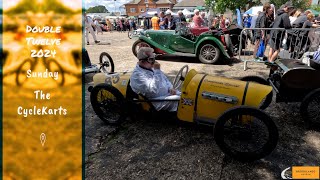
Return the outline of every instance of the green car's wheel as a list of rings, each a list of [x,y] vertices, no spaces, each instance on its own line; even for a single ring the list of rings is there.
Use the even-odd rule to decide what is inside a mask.
[[[239,80],[253,82],[260,84],[266,85],[270,85],[269,82],[261,77],[257,76],[247,76],[243,77]],[[273,96],[273,91],[271,91],[264,99],[260,105],[259,109],[265,110],[263,109],[265,109],[271,104]]]
[[[218,62],[220,54],[220,50],[215,45],[211,44],[203,44],[200,49],[199,54],[198,52],[198,57],[201,62],[207,64],[214,64]]]
[[[126,113],[125,102],[123,95],[116,88],[111,85],[105,84],[100,84],[96,86],[91,90],[90,99],[93,109],[99,118],[107,124],[116,125],[120,124],[126,117]]]
[[[100,55],[99,59],[100,63],[100,71],[104,73],[113,73],[114,71],[114,65],[113,61],[111,57],[108,53],[104,52],[103,51]]]
[[[232,108],[222,114],[218,120],[214,128],[214,137],[217,144],[225,154],[237,160],[245,162],[257,160],[266,156],[270,154],[275,148],[277,144],[278,138],[278,131],[276,126],[269,115],[258,109],[245,106],[241,106]]]
[[[311,126],[313,124],[320,125],[320,88],[318,89],[316,89],[309,93],[303,100],[300,107],[300,113],[305,122],[310,123]]]
[[[137,54],[138,50],[142,47],[151,47],[149,44],[141,40],[137,40],[133,45],[132,47],[132,51],[135,56],[137,56]]]

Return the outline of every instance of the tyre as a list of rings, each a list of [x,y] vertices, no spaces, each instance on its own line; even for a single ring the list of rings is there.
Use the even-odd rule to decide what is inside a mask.
[[[220,54],[220,49],[216,47],[216,46],[212,44],[206,44],[208,43],[204,44],[203,44],[200,49],[198,55],[199,60],[203,63],[208,64],[214,64],[218,62]]]
[[[104,122],[108,124],[114,125],[118,125],[126,118],[126,114],[125,101],[123,95],[114,87],[110,85],[106,84],[99,84],[92,89],[90,96],[91,105],[92,105],[94,111],[100,119]]]
[[[247,76],[243,77],[239,80],[253,82],[265,85],[270,85],[269,82],[261,77],[257,76]],[[273,91],[271,91],[266,97],[261,104],[259,108],[260,109],[264,110],[265,109],[271,104],[273,96]]]
[[[219,118],[214,128],[214,136],[216,143],[225,154],[235,159],[243,162],[247,162],[257,160],[262,158],[270,154],[275,148],[277,144],[278,138],[278,131],[276,126],[269,115],[258,109],[246,106],[238,106],[240,107],[235,107],[223,113]]]
[[[64,71],[61,65],[54,59],[50,59],[45,62],[46,69],[47,68],[49,71],[54,72],[58,72],[59,74],[59,78],[56,80],[55,80],[58,84],[59,86],[63,86],[65,82]]]
[[[103,51],[100,55],[99,59],[100,65],[100,71],[104,73],[113,73],[114,71],[114,63],[111,57],[108,53],[104,52]]]
[[[26,75],[28,70],[32,70],[34,69],[34,65],[32,60],[30,59],[26,59],[18,68],[16,72],[16,83],[19,87],[20,86],[28,79]]]
[[[320,88],[315,90],[314,90],[307,95],[303,100],[301,103],[300,109],[300,113],[304,121],[310,124],[310,125],[313,124],[320,125]]]
[[[228,55],[231,57],[235,56],[234,55],[234,46],[233,45],[229,34],[226,34],[225,36],[224,34],[226,46]]]
[[[141,40],[138,40],[133,44],[132,49],[133,54],[137,57],[137,53],[140,48],[143,47],[151,47],[149,44]]]

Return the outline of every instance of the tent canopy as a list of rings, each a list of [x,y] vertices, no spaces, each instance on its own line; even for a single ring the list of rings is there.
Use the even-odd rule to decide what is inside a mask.
[[[190,10],[185,9],[181,12],[185,15],[187,15],[194,14],[189,11]]]
[[[259,10],[261,13],[263,10],[263,6],[254,6],[256,7],[252,7],[245,12],[244,14],[254,15],[258,15]]]

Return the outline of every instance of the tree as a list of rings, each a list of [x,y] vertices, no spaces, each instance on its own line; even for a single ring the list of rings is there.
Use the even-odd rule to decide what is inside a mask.
[[[310,8],[311,9],[315,10],[319,12],[320,12],[320,5],[311,5]]]
[[[247,5],[249,5],[249,8],[255,5],[260,4],[260,0],[205,0],[205,2],[206,6],[213,10],[215,12],[223,13],[228,9],[232,11],[234,11],[239,8],[240,9],[246,9]]]
[[[308,6],[308,1],[306,0],[291,0],[292,3],[295,8],[297,8],[306,9]],[[270,0],[270,3],[275,5],[278,8],[282,5],[286,3],[289,0]]]
[[[109,13],[109,12],[106,8],[105,6],[101,5],[97,6],[96,6],[88,8],[86,12],[89,13]]]

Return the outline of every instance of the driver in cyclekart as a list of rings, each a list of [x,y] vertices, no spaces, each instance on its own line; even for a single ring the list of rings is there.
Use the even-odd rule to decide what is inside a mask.
[[[173,99],[180,99],[181,92],[173,88],[172,84],[165,75],[160,69],[160,65],[155,59],[154,49],[147,47],[141,47],[137,53],[137,57],[139,61],[136,66],[130,78],[130,85],[132,89],[135,93],[140,94],[144,96],[149,99],[162,99],[166,100]],[[159,102],[151,102],[157,111],[161,110],[165,110],[171,112],[177,111],[178,105],[178,101],[163,101]]]

